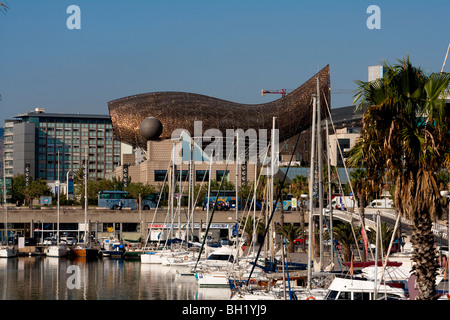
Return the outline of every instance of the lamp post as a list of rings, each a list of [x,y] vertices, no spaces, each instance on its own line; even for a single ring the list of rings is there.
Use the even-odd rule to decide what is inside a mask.
[[[440,191],[441,196],[446,197],[449,199],[449,203],[448,222],[448,228],[447,233],[448,245],[450,248],[450,191],[444,190],[445,191]],[[447,260],[447,264],[449,264],[448,269],[447,267],[448,271],[447,277],[449,286],[448,291],[449,296],[450,294],[450,265],[448,260],[449,260],[450,255],[450,251],[448,251]]]

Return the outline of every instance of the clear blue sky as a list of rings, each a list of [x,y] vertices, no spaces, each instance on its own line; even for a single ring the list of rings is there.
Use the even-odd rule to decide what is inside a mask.
[[[325,65],[330,64],[332,89],[355,89],[355,79],[367,80],[368,66],[377,64],[385,59],[392,62],[409,54],[413,63],[440,72],[450,38],[450,0],[345,1],[231,0],[109,0],[6,0],[10,11],[0,15],[0,110],[0,126],[4,125],[4,120],[38,107],[46,108],[46,112],[108,114],[107,102],[124,96],[155,91],[178,91],[193,92],[241,103],[260,103],[277,99],[278,95],[261,96],[261,89],[295,89]],[[81,8],[81,30],[70,30],[66,27],[67,7],[73,4]],[[373,4],[381,8],[381,30],[370,30],[366,27],[367,7]],[[332,95],[332,108],[351,105],[352,95]],[[450,60],[444,71],[450,71]]]

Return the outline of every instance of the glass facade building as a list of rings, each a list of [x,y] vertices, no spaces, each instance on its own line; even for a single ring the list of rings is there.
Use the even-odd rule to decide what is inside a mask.
[[[76,172],[83,167],[83,160],[88,158],[88,177],[92,180],[102,179],[113,173],[116,166],[120,165],[121,153],[121,143],[114,140],[111,121],[109,115],[66,114],[46,113],[41,109],[37,109],[28,113],[16,116],[14,120],[5,120],[5,171],[7,177],[12,177],[24,173],[28,170],[33,179],[42,178],[49,181],[65,181],[68,171]]]

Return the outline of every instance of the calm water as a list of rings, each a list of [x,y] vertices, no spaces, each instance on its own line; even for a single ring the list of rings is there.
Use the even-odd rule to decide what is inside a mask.
[[[36,256],[34,257],[22,257],[6,259],[0,259],[0,300],[155,300],[194,300],[227,299],[230,293],[228,289],[213,288],[209,289],[199,288],[193,276],[181,276],[175,268],[158,265],[142,264],[138,261],[127,260],[101,259],[90,261],[76,259]]]

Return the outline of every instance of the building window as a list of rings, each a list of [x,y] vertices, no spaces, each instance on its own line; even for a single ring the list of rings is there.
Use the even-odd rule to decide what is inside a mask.
[[[223,176],[225,175],[224,181],[229,181],[229,172],[227,169],[226,173],[224,170],[217,170],[216,173],[216,181],[221,181]]]
[[[196,170],[196,181],[208,181],[209,179],[209,170]]]
[[[157,181],[164,181],[166,177],[167,171],[168,170],[155,170],[154,173],[155,175],[154,180]]]
[[[187,177],[188,177],[189,170],[182,170],[182,178],[181,176],[182,181],[187,181]],[[180,170],[176,170],[176,181],[179,181],[180,179]]]

